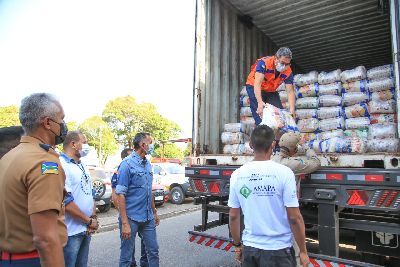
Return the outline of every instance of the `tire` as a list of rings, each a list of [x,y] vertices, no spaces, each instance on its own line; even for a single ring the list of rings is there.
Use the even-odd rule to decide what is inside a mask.
[[[106,187],[102,180],[98,179],[95,179],[93,182],[93,188],[95,191],[95,198],[96,200],[100,200],[101,197],[105,194],[106,188]]]
[[[172,187],[171,194],[171,201],[173,204],[177,204],[179,205],[183,203],[185,199],[185,196],[181,187],[177,186],[173,188]]]
[[[108,204],[96,207],[99,209],[100,213],[104,213],[109,211],[111,207],[111,203]]]

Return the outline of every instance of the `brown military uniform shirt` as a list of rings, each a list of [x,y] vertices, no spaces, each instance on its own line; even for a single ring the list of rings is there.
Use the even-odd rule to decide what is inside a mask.
[[[67,240],[67,233],[64,221],[63,191],[65,183],[65,174],[61,166],[59,159],[59,155],[47,145],[43,145],[41,141],[35,138],[28,136],[23,136],[19,145],[4,156],[0,161],[0,251],[4,251],[12,253],[20,253],[29,252],[35,250],[33,243],[33,235],[30,220],[30,215],[48,210],[54,210],[58,212],[59,216],[59,234],[62,245],[65,245]]]

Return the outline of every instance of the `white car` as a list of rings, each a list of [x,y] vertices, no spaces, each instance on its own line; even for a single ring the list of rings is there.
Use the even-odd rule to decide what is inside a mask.
[[[175,204],[182,204],[187,196],[191,196],[192,190],[190,186],[188,177],[185,176],[185,168],[177,163],[152,163],[153,175],[154,183],[161,184],[169,189],[171,202]]]

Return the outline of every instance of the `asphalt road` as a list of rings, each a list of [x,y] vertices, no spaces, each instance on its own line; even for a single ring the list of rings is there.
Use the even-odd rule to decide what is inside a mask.
[[[188,241],[188,231],[193,229],[193,225],[201,223],[201,211],[195,211],[173,217],[162,219],[160,225],[157,229],[159,248],[160,246],[160,266],[167,267],[231,267],[238,266],[235,262],[233,253],[205,247],[193,244]],[[90,249],[89,262],[89,266],[102,267],[118,266],[120,250],[120,245],[119,230],[114,230],[95,234],[92,238]],[[228,236],[228,230],[227,226],[222,226],[207,231],[212,234],[217,234],[221,236]],[[136,250],[136,259],[139,260],[140,248]],[[136,247],[141,248],[137,239]],[[217,218],[214,214],[209,219]]]

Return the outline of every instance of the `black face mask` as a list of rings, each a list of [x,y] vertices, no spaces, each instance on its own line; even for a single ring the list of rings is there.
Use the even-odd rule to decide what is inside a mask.
[[[58,135],[56,134],[52,131],[55,135],[55,145],[58,145],[63,143],[65,139],[68,132],[68,129],[66,123],[64,121],[61,123],[59,123],[51,119],[54,123],[57,123],[60,127],[60,134]]]

